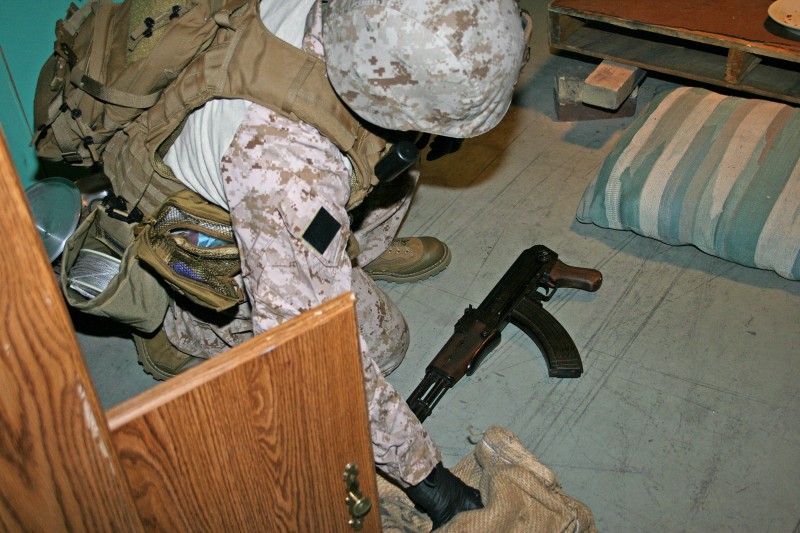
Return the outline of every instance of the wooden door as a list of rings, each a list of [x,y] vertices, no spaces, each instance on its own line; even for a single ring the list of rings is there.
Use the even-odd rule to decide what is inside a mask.
[[[0,531],[138,531],[142,528],[131,495],[112,443],[103,412],[83,360],[67,310],[42,243],[37,233],[3,136],[0,131],[0,188],[3,192],[0,213],[0,378]]]
[[[364,531],[378,531],[377,489],[372,457],[352,295],[347,294],[328,302],[304,315],[214,358],[108,411],[113,439],[146,529],[165,531],[241,531],[352,532],[343,475],[348,464],[358,465],[360,488],[374,507],[365,518]]]
[[[360,491],[373,505],[363,520],[363,531],[380,531],[378,497],[370,444],[353,297],[348,293],[160,385],[106,412],[102,410],[75,337],[74,331],[0,131],[0,184],[5,194],[0,212],[0,466],[0,531],[258,531],[353,532],[344,478],[345,467],[352,462],[360,468]]]

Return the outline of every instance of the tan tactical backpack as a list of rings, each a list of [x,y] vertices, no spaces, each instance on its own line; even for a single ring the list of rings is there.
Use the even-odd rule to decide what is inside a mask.
[[[36,91],[33,115],[38,131],[34,142],[40,158],[82,166],[100,165],[110,180],[119,202],[109,207],[103,215],[90,218],[76,233],[76,239],[90,237],[92,250],[121,259],[120,276],[113,279],[107,291],[90,301],[70,289],[69,272],[83,248],[70,242],[62,262],[62,286],[69,302],[88,313],[115,318],[148,332],[160,322],[168,300],[158,282],[139,283],[126,273],[136,272],[138,279],[157,273],[169,286],[201,304],[219,311],[242,301],[244,295],[232,282],[238,262],[233,241],[209,253],[156,228],[169,208],[181,213],[191,231],[201,219],[207,227],[224,225],[228,212],[190,196],[162,159],[181,129],[188,114],[212,98],[242,98],[261,104],[289,118],[313,124],[349,157],[355,169],[349,208],[355,207],[378,181],[373,170],[388,148],[385,140],[368,129],[341,102],[327,80],[325,62],[278,39],[265,28],[259,15],[259,0],[125,0],[119,4],[109,0],[89,0],[81,9],[72,4],[65,18],[57,23],[54,53],[42,68]],[[113,237],[136,235],[136,242],[117,242]],[[128,229],[115,227],[117,218],[132,226]],[[151,267],[143,270],[131,262],[145,261]],[[140,307],[143,316],[126,315]],[[176,242],[159,242],[160,235]],[[203,267],[201,260],[214,259]]]
[[[80,9],[71,4],[65,19],[57,22],[54,52],[41,71],[35,97],[34,120],[38,130],[35,143],[39,157],[86,167],[100,162],[118,194],[147,214],[154,212],[166,198],[183,188],[162,160],[189,113],[212,98],[242,98],[259,103],[292,119],[311,123],[338,146],[354,163],[357,177],[349,208],[357,204],[377,181],[373,168],[387,148],[385,140],[366,129],[359,119],[343,105],[328,82],[324,62],[280,40],[265,29],[258,14],[258,0],[195,0],[173,5],[176,0],[127,0],[117,4],[109,0],[90,0]]]

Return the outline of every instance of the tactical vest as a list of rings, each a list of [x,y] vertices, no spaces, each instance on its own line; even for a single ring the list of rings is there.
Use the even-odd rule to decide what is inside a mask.
[[[259,16],[259,0],[205,0],[182,8],[181,14],[166,22],[170,41],[204,48],[158,93],[142,95],[124,93],[101,82],[102,72],[92,73],[92,58],[76,61],[70,50],[81,37],[79,30],[91,12],[98,17],[124,5],[101,0],[74,12],[59,24],[53,65],[42,70],[55,73],[52,98],[42,102],[42,77],[37,88],[36,120],[42,132],[37,141],[37,150],[42,157],[77,162],[100,159],[116,193],[146,214],[153,214],[167,198],[185,188],[163,161],[163,157],[181,130],[187,115],[213,98],[246,99],[268,108],[288,118],[313,125],[348,157],[354,167],[348,210],[358,205],[377,182],[373,168],[388,147],[385,139],[373,133],[341,102],[327,79],[325,62],[284,42],[266,29]],[[84,90],[92,98],[117,105],[93,118],[93,123],[86,123],[87,113],[76,112],[86,95],[75,96],[76,90]],[[132,108],[135,115],[137,109],[145,108],[127,124],[117,116]],[[156,46],[157,53],[168,54],[169,50]],[[143,33],[154,26],[151,18]],[[113,129],[118,121],[121,129]]]

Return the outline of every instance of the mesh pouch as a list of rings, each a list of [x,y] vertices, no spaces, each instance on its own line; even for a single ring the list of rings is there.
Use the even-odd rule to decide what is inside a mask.
[[[110,217],[103,209],[98,207],[91,212],[65,244],[59,279],[62,292],[69,305],[85,313],[112,319],[146,333],[152,332],[161,325],[169,303],[169,297],[165,288],[155,276],[137,261],[130,244],[134,236],[133,225]],[[92,256],[107,258],[103,265],[86,260]],[[86,279],[92,279],[90,290],[86,290]],[[110,271],[113,263],[119,272]]]
[[[241,270],[238,251],[227,211],[206,201],[194,192],[184,190],[167,199],[154,216],[143,221],[138,228],[134,246],[138,258],[147,264],[165,280],[170,286],[193,302],[216,311],[222,311],[244,302],[244,293],[234,278]]]

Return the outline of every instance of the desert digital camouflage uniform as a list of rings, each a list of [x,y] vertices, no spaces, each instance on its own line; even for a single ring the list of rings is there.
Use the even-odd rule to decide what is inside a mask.
[[[408,327],[395,303],[350,259],[347,250],[351,219],[345,208],[350,194],[350,173],[339,150],[310,124],[293,122],[259,105],[252,104],[221,163],[223,185],[242,260],[242,281],[249,302],[239,307],[234,316],[217,317],[182,302],[172,304],[163,326],[172,343],[184,352],[203,357],[212,356],[260,332],[266,331],[342,292],[352,291],[355,295],[374,459],[378,467],[401,484],[416,485],[442,460],[440,452],[399,394],[383,377],[402,361],[409,344]],[[413,170],[398,200],[368,212],[355,235],[361,251],[355,263],[365,266],[390,245],[408,208],[417,174]],[[339,227],[326,246],[313,246],[302,237],[306,229],[321,212],[328,223]],[[309,28],[304,44],[306,50],[321,55],[319,2],[309,18]]]

